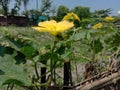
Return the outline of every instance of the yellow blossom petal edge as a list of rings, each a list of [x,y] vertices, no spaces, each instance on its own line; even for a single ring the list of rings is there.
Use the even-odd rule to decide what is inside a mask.
[[[62,20],[68,20],[73,19],[71,20],[76,20],[80,21],[80,18],[76,15],[78,14],[72,13],[68,13],[68,14],[64,16]]]
[[[108,22],[110,21],[113,21],[115,19],[111,16],[108,16],[103,19]]]
[[[52,20],[48,21],[40,22],[37,27],[33,27],[34,29],[40,32],[47,32],[55,36],[58,34],[67,30],[74,26],[73,22],[64,21],[58,22],[55,21],[55,20]]]
[[[103,27],[103,24],[100,22],[98,23],[93,26],[92,25],[92,29],[99,29]]]

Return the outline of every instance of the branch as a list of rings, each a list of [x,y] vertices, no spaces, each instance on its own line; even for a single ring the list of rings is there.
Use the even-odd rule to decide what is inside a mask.
[[[117,73],[113,73],[113,74],[108,76],[108,77],[103,78],[99,80],[97,80],[87,84],[88,85],[83,85],[76,88],[76,90],[96,90],[108,85],[116,83],[119,79],[120,81],[120,72],[115,72]]]

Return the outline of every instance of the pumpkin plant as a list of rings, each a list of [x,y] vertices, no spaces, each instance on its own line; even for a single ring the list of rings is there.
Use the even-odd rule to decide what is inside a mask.
[[[81,21],[80,20],[79,18],[76,14],[72,13],[68,13],[63,19],[62,21],[58,22],[54,20],[47,21],[41,22],[36,27],[32,27],[32,31],[24,31],[28,33],[25,33],[22,31],[17,32],[17,30],[11,31],[7,28],[1,27],[0,30],[0,77],[1,81],[0,82],[0,86],[7,85],[7,90],[12,90],[16,85],[26,89],[39,90],[40,88],[42,89],[46,89],[46,86],[54,86],[58,85],[57,79],[60,77],[58,73],[57,75],[56,69],[60,67],[64,67],[64,71],[63,82],[65,86],[73,85],[72,79],[71,68],[71,60],[78,61],[86,61],[90,63],[87,63],[85,68],[86,71],[84,77],[87,78],[91,75],[93,74],[94,75],[99,73],[105,70],[107,70],[106,65],[108,63],[107,59],[120,47],[119,39],[120,37],[120,33],[117,29],[114,24],[113,25],[114,20],[112,17],[108,17],[101,19],[99,19],[99,22],[92,22],[96,20],[91,20],[91,26],[87,28],[87,25],[85,25],[85,28],[81,26],[77,27],[74,27],[75,20]],[[88,69],[90,70],[92,71],[88,71]]]

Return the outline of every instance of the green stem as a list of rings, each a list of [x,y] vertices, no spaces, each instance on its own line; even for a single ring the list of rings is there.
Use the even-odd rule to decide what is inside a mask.
[[[14,84],[11,84],[10,90],[13,90]]]
[[[11,84],[9,83],[7,87],[7,90],[13,90],[14,84],[13,83]]]
[[[92,47],[91,45],[92,50],[91,48],[92,54],[92,60],[94,63],[95,59],[95,47],[94,49],[95,45],[95,36],[93,36]]]
[[[37,77],[38,80],[39,78],[39,74],[37,68],[37,63],[34,63],[35,73]]]
[[[7,90],[9,90],[10,84],[7,85]]]
[[[41,78],[50,72],[51,71],[47,71],[47,72],[39,77],[40,78]]]
[[[51,54],[50,67],[51,76],[51,80],[52,82],[55,76],[54,72],[55,74],[55,61],[53,57],[55,46],[57,42],[55,40],[53,46],[51,49]]]

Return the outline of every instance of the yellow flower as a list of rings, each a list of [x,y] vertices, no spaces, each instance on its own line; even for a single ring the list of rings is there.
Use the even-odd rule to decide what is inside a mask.
[[[111,16],[108,16],[103,19],[108,22],[110,21],[113,21],[115,19]]]
[[[64,21],[58,22],[57,22],[54,20],[49,20],[51,21],[40,22],[37,27],[33,27],[34,29],[40,32],[47,32],[55,36],[62,32],[63,32],[74,26],[73,22]]]
[[[100,22],[91,27],[94,29],[99,29],[103,27],[103,24]]]
[[[80,20],[80,18],[76,15],[78,14],[73,13],[69,13],[63,17],[63,20],[72,20],[70,19],[75,20],[81,21]]]

